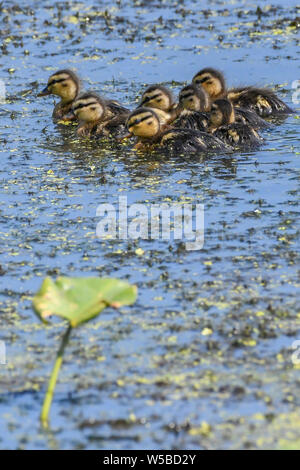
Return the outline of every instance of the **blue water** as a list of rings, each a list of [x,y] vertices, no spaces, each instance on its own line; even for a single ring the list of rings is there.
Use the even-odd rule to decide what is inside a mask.
[[[0,447],[33,449],[246,448],[276,448],[287,429],[296,439],[300,433],[292,423],[271,426],[268,416],[274,416],[274,423],[297,412],[299,371],[291,361],[291,344],[299,337],[299,104],[293,96],[293,82],[299,79],[299,40],[296,3],[232,1],[178,2],[161,1],[79,2],[4,2],[0,13],[2,40],[0,77],[6,85],[6,102],[1,105],[1,152],[0,264],[4,275],[0,276],[0,339],[7,343],[7,365],[0,365]],[[249,84],[276,87],[279,94],[297,112],[262,134],[266,141],[259,151],[208,158],[164,158],[137,155],[128,145],[121,148],[110,143],[78,142],[74,127],[52,123],[53,98],[35,98],[55,69],[74,68],[82,79],[84,88],[95,90],[133,109],[146,85],[159,82],[171,87],[175,95],[205,65],[222,69],[230,86]],[[46,275],[119,277],[139,286],[138,300],[133,307],[104,312],[99,318],[73,332],[51,410],[51,429],[47,432],[40,430],[38,418],[51,367],[65,325],[60,323],[44,328],[31,310],[31,299]],[[144,240],[99,240],[96,236],[96,207],[103,202],[116,204],[119,196],[127,195],[129,203],[186,202],[205,205],[205,242],[202,251],[186,251],[178,241]],[[205,421],[211,432],[196,432]],[[202,335],[205,328],[212,329],[212,335]],[[256,13],[259,4],[263,15]]]

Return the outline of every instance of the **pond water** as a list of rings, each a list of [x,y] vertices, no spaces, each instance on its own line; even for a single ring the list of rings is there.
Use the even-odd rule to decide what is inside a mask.
[[[0,449],[136,449],[275,448],[289,446],[300,439],[299,401],[299,365],[292,363],[293,342],[300,338],[299,277],[299,106],[292,82],[299,79],[299,11],[295,2],[263,1],[130,1],[40,2],[1,2],[1,79],[6,88],[6,101],[0,105],[1,122],[0,295],[0,339],[6,343],[7,363],[0,366]],[[141,156],[130,150],[130,143],[122,146],[107,142],[78,142],[74,127],[52,123],[53,98],[36,98],[51,73],[62,68],[74,68],[82,78],[85,89],[94,89],[133,108],[146,84],[160,82],[172,88],[175,94],[204,66],[214,66],[224,71],[229,85],[252,84],[275,87],[282,98],[297,111],[261,134],[266,140],[259,151],[202,158]],[[45,329],[31,310],[31,299],[45,276],[113,276],[137,285],[140,293],[134,307],[106,311],[94,321],[74,331],[59,378],[51,412],[51,430],[41,431],[38,418],[49,375],[65,324],[57,322]],[[185,202],[205,205],[205,241],[202,251],[186,251],[181,241],[143,240],[99,240],[96,236],[96,210],[99,203],[117,203],[119,195],[127,196],[129,203]]]

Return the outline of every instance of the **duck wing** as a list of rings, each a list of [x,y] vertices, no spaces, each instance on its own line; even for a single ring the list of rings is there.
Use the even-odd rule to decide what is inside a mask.
[[[228,150],[228,146],[221,141],[213,135],[203,132],[191,129],[182,129],[174,128],[164,132],[161,136],[160,141],[160,145],[171,149],[175,152],[182,153],[206,152],[210,151],[214,152],[217,151],[224,151]]]
[[[256,130],[246,124],[235,123],[227,126],[222,126],[215,131],[213,135],[218,138],[222,141],[231,146],[235,148],[243,148],[256,147],[260,145],[263,141],[263,140],[256,131]]]
[[[194,111],[187,110],[183,110],[180,114],[179,116],[174,123],[174,127],[179,128],[183,128],[196,130],[205,131],[208,125],[208,114],[206,113]]]
[[[246,87],[242,88],[236,88],[228,91],[227,97],[236,106],[241,107],[252,110],[262,117],[266,117],[275,114],[286,114],[293,113],[293,110],[287,105],[271,90],[267,88]]]
[[[243,124],[247,124],[254,128],[255,129],[261,129],[266,128],[271,126],[271,124],[270,123],[266,121],[255,112],[249,109],[241,108],[235,108],[234,110],[235,112],[236,122]]]
[[[106,100],[105,102],[106,106],[113,115],[117,115],[126,114],[127,116],[130,114],[130,110],[126,108],[117,101],[113,100]]]

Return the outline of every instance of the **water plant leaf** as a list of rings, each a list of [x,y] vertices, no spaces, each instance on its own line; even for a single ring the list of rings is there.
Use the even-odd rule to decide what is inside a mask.
[[[72,327],[76,327],[82,323],[90,320],[95,317],[106,307],[113,307],[118,308],[123,305],[132,305],[136,299],[137,291],[136,286],[132,286],[126,282],[117,279],[88,277],[84,278],[80,278],[58,277],[55,282],[51,278],[47,277],[43,282],[41,287],[33,299],[33,306],[34,310],[40,319],[45,323],[50,316],[55,315],[66,319]]]

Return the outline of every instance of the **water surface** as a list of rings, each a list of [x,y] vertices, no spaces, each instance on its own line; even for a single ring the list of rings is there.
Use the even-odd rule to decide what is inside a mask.
[[[52,124],[53,98],[35,98],[53,71],[62,68],[73,68],[80,74],[85,89],[94,89],[133,108],[146,84],[160,82],[172,87],[175,95],[201,67],[214,66],[224,70],[229,85],[254,84],[275,87],[282,98],[297,110],[298,103],[292,103],[293,81],[299,79],[299,12],[295,2],[263,1],[147,1],[87,2],[3,2],[1,8],[1,78],[6,84],[7,101],[1,105],[0,301],[1,338],[7,345],[7,366],[0,366],[0,447],[12,449],[122,449],[275,448],[300,439],[299,406],[299,367],[291,362],[291,345],[299,336],[299,126],[297,113],[263,133],[266,142],[259,151],[202,159],[141,157],[126,147],[77,141],[73,127]],[[139,298],[133,308],[107,312],[73,333],[59,380],[51,412],[51,430],[45,434],[39,427],[38,417],[53,359],[65,327],[61,322],[45,329],[31,311],[31,299],[46,275],[91,276],[114,276],[138,285]],[[187,252],[179,241],[102,241],[96,238],[96,207],[103,202],[117,203],[119,195],[127,195],[129,203],[187,202],[205,204],[205,244],[201,251]]]

